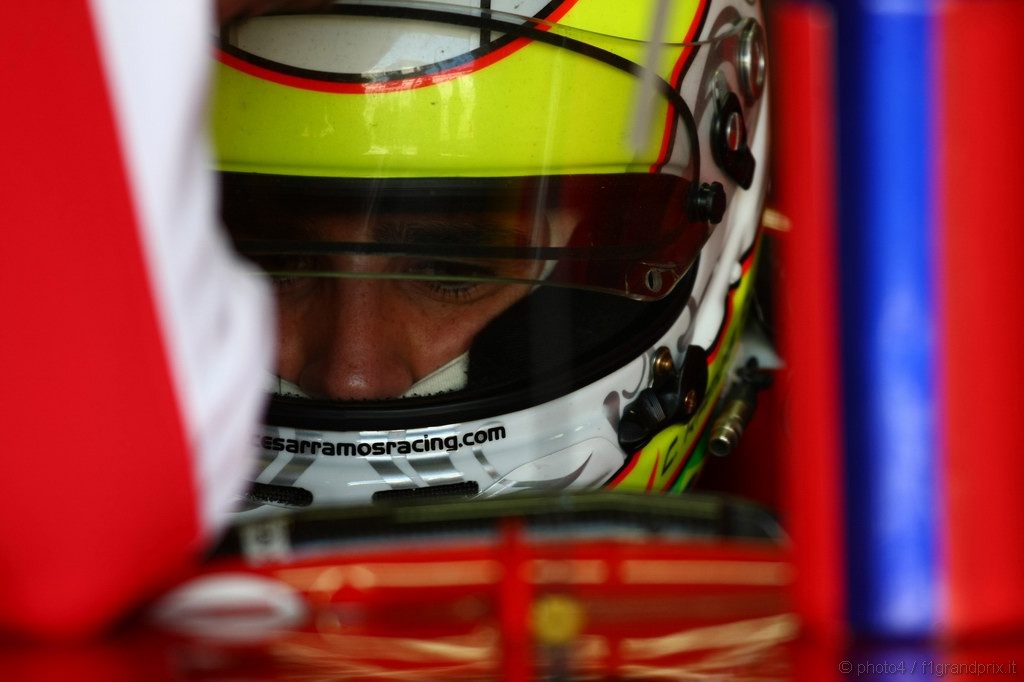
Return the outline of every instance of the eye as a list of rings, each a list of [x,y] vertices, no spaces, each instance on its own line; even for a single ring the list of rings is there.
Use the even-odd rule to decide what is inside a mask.
[[[251,257],[259,268],[269,277],[275,288],[280,292],[291,291],[310,281],[311,277],[303,276],[303,273],[316,271],[317,267],[314,257],[302,254],[259,254]]]
[[[478,299],[489,290],[489,286],[484,282],[473,280],[487,280],[495,277],[495,270],[485,265],[472,263],[434,260],[409,262],[404,268],[403,274],[424,278],[413,282],[414,285],[426,291],[437,299],[458,302],[465,302]]]

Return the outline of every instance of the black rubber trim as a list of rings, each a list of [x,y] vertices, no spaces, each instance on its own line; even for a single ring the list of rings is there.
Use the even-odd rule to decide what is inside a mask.
[[[264,421],[267,425],[319,431],[401,430],[487,419],[527,409],[556,399],[588,385],[621,368],[651,348],[679,318],[692,293],[700,263],[699,256],[672,294],[663,301],[649,304],[656,312],[654,318],[645,325],[646,333],[634,335],[629,341],[574,368],[570,379],[561,373],[552,373],[546,381],[530,384],[517,390],[497,395],[486,389],[460,391],[454,394],[426,397],[368,401],[334,401],[273,395]]]
[[[479,38],[481,47],[491,44],[491,31],[486,28],[481,28]],[[480,0],[480,8],[482,11],[484,16],[490,17],[491,4],[491,0]],[[542,13],[546,12],[550,13],[553,3],[549,3],[546,7],[542,9]]]
[[[742,540],[774,547],[787,541],[776,519],[766,509],[752,503],[722,495],[689,493],[681,496],[656,495],[607,491],[603,492],[469,500],[308,510],[292,513],[285,517],[293,559],[305,555],[361,550],[369,543],[399,552],[403,543],[443,538],[467,540],[496,537],[509,519],[520,519],[529,543],[562,543],[597,538],[636,542],[639,533],[648,536],[650,542],[687,542],[697,538]],[[219,546],[211,552],[214,559],[241,555],[241,533],[278,520],[244,522],[229,529]]]
[[[462,177],[384,177],[378,178],[287,175],[224,171],[220,174],[225,178],[226,188],[244,192],[251,191],[254,182],[273,190],[281,191],[291,195],[318,198],[329,198],[341,195],[361,196],[367,192],[367,183],[373,183],[379,192],[395,196],[404,201],[421,197],[427,199],[446,198],[454,195],[461,199],[504,197],[527,182],[535,182],[538,176]],[[559,175],[542,176],[547,183],[558,183]]]

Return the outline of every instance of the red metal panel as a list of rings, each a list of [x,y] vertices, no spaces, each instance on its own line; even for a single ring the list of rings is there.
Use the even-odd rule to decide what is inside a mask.
[[[839,294],[836,261],[836,200],[833,19],[828,9],[818,5],[785,3],[773,6],[771,13],[772,73],[775,125],[775,187],[777,207],[791,220],[791,231],[782,238],[781,347],[788,366],[788,396],[781,453],[783,472],[782,495],[783,522],[794,543],[793,557],[797,572],[795,606],[810,631],[828,637],[839,633],[843,619],[841,456],[838,311]]]
[[[189,456],[141,251],[132,199],[86,1],[26,3],[10,10],[0,36],[4,106],[0,129],[3,244],[0,248],[0,376],[4,377],[3,452],[9,476],[0,528],[0,625],[48,635],[82,634],[109,620],[152,588],[152,583],[180,561],[198,531]]]
[[[1024,475],[1020,430],[1024,366],[1015,347],[1024,339],[1024,286],[1018,266],[1024,247],[1020,200],[1024,154],[1024,129],[1014,118],[1024,110],[1024,90],[1020,86],[1020,31],[1024,21],[1024,4],[1016,0],[958,0],[946,3],[940,19],[937,67],[940,106],[938,136],[941,158],[937,179],[940,220],[941,370],[945,456],[947,626],[953,633],[966,634],[1024,626],[1024,515],[1021,503]]]

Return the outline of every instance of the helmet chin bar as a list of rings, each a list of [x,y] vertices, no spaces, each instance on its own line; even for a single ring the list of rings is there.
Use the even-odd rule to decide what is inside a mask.
[[[249,511],[263,505],[292,509],[322,503],[313,482],[330,480],[329,468],[364,469],[369,502],[444,496],[492,497],[512,493],[599,488],[623,465],[618,413],[605,419],[599,406],[613,395],[616,401],[635,400],[652,369],[646,348],[676,345],[690,323],[685,311],[698,274],[696,265],[669,299],[652,305],[586,292],[541,288],[493,324],[470,351],[471,385],[465,393],[379,402],[379,409],[362,402],[337,403],[278,396],[273,403],[280,418],[281,407],[304,408],[305,425],[299,429],[295,419],[269,419],[283,426],[268,428],[260,443],[263,449],[263,471],[246,497]],[[533,345],[525,320],[533,318],[532,331],[543,333],[568,309],[591,326],[566,322],[581,338],[602,336],[603,342],[591,341],[593,357],[545,355],[548,366],[527,354],[516,358],[515,348]],[[523,388],[479,406],[470,396],[475,387],[493,395],[509,377],[527,378]],[[542,386],[523,374],[563,376],[575,366],[578,385],[555,383],[545,398]],[[663,394],[675,386],[689,385],[693,373],[684,369],[681,380],[663,375],[654,383]],[[589,423],[560,436],[559,429],[581,422],[576,405],[588,405]],[[550,436],[536,440],[538,408],[545,413],[544,426],[553,430]],[[467,445],[466,436],[493,432],[504,437]],[[365,431],[375,408],[387,419]],[[699,399],[683,394],[680,411],[699,404]],[[424,404],[432,404],[438,412],[416,422]],[[682,367],[689,368],[704,356],[693,350]],[[545,450],[567,435],[573,440],[564,447]],[[324,420],[308,420],[321,404]],[[577,373],[589,363],[595,367],[593,375]],[[501,363],[505,372],[494,376],[492,367]],[[322,444],[335,441],[325,456]],[[467,410],[484,407],[476,418]],[[632,332],[631,344],[624,344],[626,332]],[[275,471],[275,460],[289,462]],[[609,376],[608,367],[623,367]],[[467,473],[467,462],[479,475]],[[637,337],[636,328],[648,332]],[[621,389],[634,384],[637,390]]]
[[[289,426],[269,427],[260,438],[263,451],[262,470],[248,499],[253,514],[274,513],[270,507],[253,508],[253,504],[282,508],[414,499],[444,495],[484,498],[518,493],[613,487],[666,490],[693,474],[688,467],[702,423],[706,425],[734,350],[739,326],[736,318],[710,321],[720,331],[710,340],[697,338],[697,332],[708,324],[689,315],[692,307],[676,308],[664,311],[675,321],[647,344],[648,351],[631,353],[633,359],[620,368],[560,396],[515,410],[499,409],[491,415],[468,420],[449,407],[446,418],[432,418],[433,426],[382,427],[347,432]],[[675,418],[649,424],[648,445],[627,451],[619,444],[631,421],[630,406],[650,395],[664,400]],[[727,293],[731,306],[744,307],[752,278],[749,274]],[[666,361],[665,354],[675,355],[678,348],[688,348],[679,365]],[[754,248],[743,259],[752,263]],[[409,409],[395,404],[395,413]],[[709,262],[703,277],[715,266]]]

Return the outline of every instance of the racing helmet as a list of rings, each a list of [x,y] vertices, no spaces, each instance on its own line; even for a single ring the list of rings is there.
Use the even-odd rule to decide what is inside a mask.
[[[237,248],[273,281],[278,305],[278,358],[265,425],[254,440],[260,456],[244,509],[250,512],[443,496],[486,498],[514,493],[605,488],[676,492],[687,488],[703,466],[709,422],[730,375],[752,288],[768,169],[767,76],[760,3],[753,0],[524,0],[342,0],[323,14],[263,16],[222,27],[212,121],[226,225]]]

